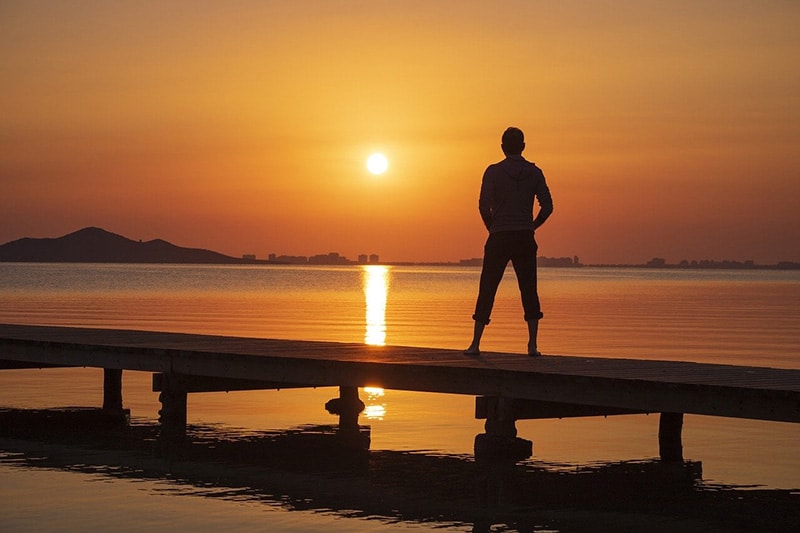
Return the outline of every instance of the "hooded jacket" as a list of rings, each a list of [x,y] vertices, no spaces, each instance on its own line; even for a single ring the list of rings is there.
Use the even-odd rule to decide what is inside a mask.
[[[535,164],[526,160],[520,155],[509,155],[503,160],[487,167],[482,180],[479,201],[479,211],[486,228],[491,232],[526,230],[533,231],[541,225],[553,212],[552,198],[543,173]],[[534,220],[533,214],[534,198],[539,203],[539,212]]]

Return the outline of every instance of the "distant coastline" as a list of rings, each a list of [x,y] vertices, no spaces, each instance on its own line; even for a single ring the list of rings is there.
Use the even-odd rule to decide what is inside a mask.
[[[357,260],[351,260],[337,252],[308,256],[290,256],[270,254],[267,259],[260,259],[252,254],[246,254],[239,258],[204,249],[180,247],[160,239],[145,242],[132,240],[96,227],[90,227],[56,238],[22,238],[0,245],[0,262],[113,263],[228,264],[232,265],[253,264],[276,265],[347,265],[376,264],[400,266],[481,266],[482,258],[470,258],[452,262],[411,262],[404,261],[380,262],[377,254],[360,254]],[[785,261],[770,265],[756,263],[752,261],[710,260],[684,260],[672,265],[662,258],[654,258],[644,264],[582,264],[578,256],[555,258],[540,256],[538,262],[539,267],[562,268],[635,268],[666,269],[790,270],[800,270],[800,262]]]
[[[800,270],[800,262],[780,262],[776,264],[758,264],[751,261],[744,262],[727,260],[718,261],[714,260],[687,260],[672,264],[657,258],[642,264],[586,264],[574,261],[569,258],[554,258],[539,256],[537,260],[538,267],[553,268],[619,268],[642,269],[705,269],[738,270]],[[480,266],[483,259],[475,258],[462,260],[457,263],[440,263],[444,265],[463,266]],[[406,265],[423,264],[430,263],[401,263]]]

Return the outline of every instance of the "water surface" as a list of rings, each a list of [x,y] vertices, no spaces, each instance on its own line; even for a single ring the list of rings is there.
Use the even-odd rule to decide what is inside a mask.
[[[360,267],[0,264],[0,323],[84,326],[450,348],[462,349],[468,344],[479,269],[468,267]],[[800,369],[800,273],[785,271],[658,270],[654,269],[540,269],[540,291],[545,318],[541,324],[540,347],[545,354],[680,360]],[[797,425],[687,415],[684,425],[684,455],[703,464],[703,482],[789,489],[800,488],[800,430]],[[360,394],[368,406],[360,421],[371,426],[373,450],[471,455],[474,436],[483,431],[482,422],[473,418],[473,397],[377,390]],[[578,467],[581,465],[656,457],[658,416],[633,416],[517,422],[519,435],[534,442],[534,461]],[[194,394],[189,397],[189,423],[209,424],[244,434],[335,422],[322,406],[338,392],[333,388]],[[101,404],[102,371],[95,369],[0,371],[0,406],[33,408]],[[3,500],[22,510],[37,487],[77,484],[89,498],[109,498],[109,511],[116,505],[141,505],[128,496],[128,482],[88,477],[83,473],[32,470],[0,463]],[[496,307],[481,349],[524,354],[527,333],[513,275],[510,269],[498,294]],[[159,404],[147,373],[125,372],[123,401],[136,419],[155,422]],[[293,521],[291,529],[333,528],[342,518],[289,516],[275,519]],[[161,502],[155,482],[144,491],[143,501]],[[273,516],[272,509],[256,507],[242,512]],[[9,517],[11,506],[2,506],[0,516]],[[376,524],[358,522],[363,531]],[[76,498],[75,509],[89,504]],[[215,519],[209,506],[209,525]],[[91,497],[92,487],[103,489]],[[187,516],[186,528],[195,526]]]

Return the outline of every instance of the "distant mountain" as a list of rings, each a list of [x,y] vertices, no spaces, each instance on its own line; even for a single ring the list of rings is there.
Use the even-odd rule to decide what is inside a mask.
[[[242,260],[208,250],[179,247],[160,239],[144,242],[132,240],[96,227],[88,227],[58,238],[24,238],[9,242],[0,246],[0,262],[48,262],[127,263],[196,263],[211,264],[238,263]]]

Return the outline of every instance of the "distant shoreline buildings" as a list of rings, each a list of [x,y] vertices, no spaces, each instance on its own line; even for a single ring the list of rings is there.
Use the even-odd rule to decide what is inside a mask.
[[[642,264],[585,264],[581,262],[578,256],[568,257],[555,257],[538,256],[537,261],[537,266],[547,268],[579,268],[586,267],[668,269],[726,269],[745,270],[749,269],[774,270],[800,270],[800,262],[785,261],[770,265],[757,264],[751,260],[743,261],[721,260],[683,260],[678,263],[669,263],[663,258],[654,258]],[[279,255],[270,252],[267,260],[258,260],[254,254],[246,254],[242,256],[242,261],[263,263],[297,265],[358,265],[381,264],[379,254],[359,254],[356,260],[351,260],[337,252],[308,256],[301,256]],[[383,264],[398,265],[472,266],[480,267],[482,263],[482,257],[474,257],[452,262],[445,261],[435,262],[393,261]]]
[[[364,264],[379,264],[379,254],[359,254],[357,261],[353,261],[341,255],[337,252],[330,252],[327,254],[321,254],[310,256],[300,256],[278,255],[274,253],[269,253],[267,261],[271,263],[280,264],[299,264],[322,265],[341,265]],[[245,260],[256,260],[255,255],[247,254],[242,258]]]
[[[541,267],[580,267],[584,266],[580,261],[578,256],[571,257],[553,258],[542,256],[537,256],[537,265]],[[461,266],[482,266],[482,258],[471,258],[469,259],[461,259],[458,264]]]

